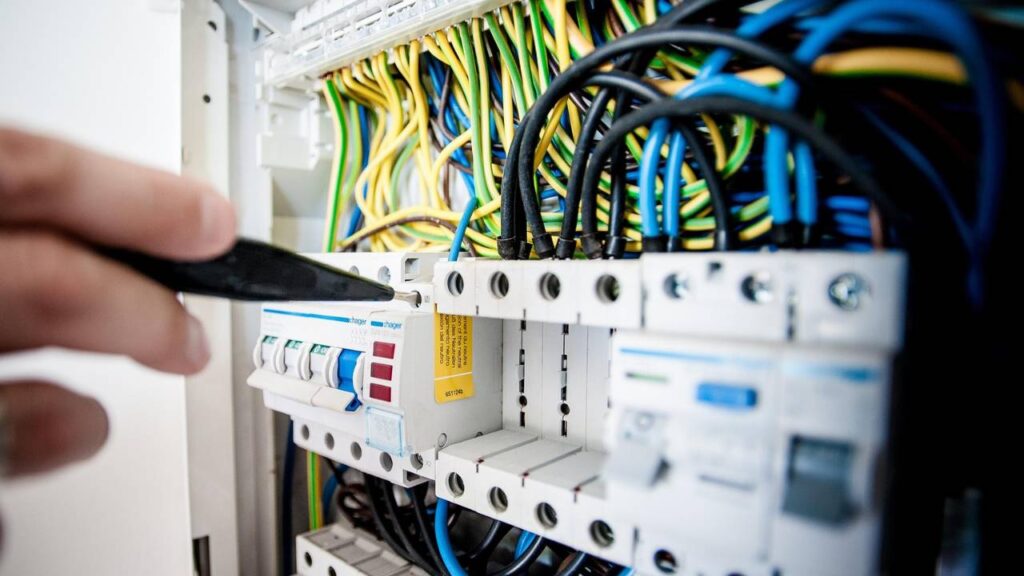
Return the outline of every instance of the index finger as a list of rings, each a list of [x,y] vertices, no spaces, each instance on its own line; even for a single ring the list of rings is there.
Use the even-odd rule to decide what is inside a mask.
[[[0,127],[0,223],[41,225],[58,228],[93,243],[142,251],[153,255],[179,259],[205,259],[221,254],[232,245],[235,235],[234,213],[230,203],[207,184],[111,158],[56,140]]]
[[[99,402],[49,383],[34,381],[17,381],[0,383],[0,454],[0,476],[15,476],[40,473],[90,457],[100,449],[108,437],[109,423],[105,410]]]

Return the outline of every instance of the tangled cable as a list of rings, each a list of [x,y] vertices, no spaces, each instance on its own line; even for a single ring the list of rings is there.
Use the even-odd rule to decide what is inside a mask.
[[[345,251],[365,242],[370,249],[448,251],[457,259],[460,249],[488,258],[621,258],[641,251],[724,250],[761,246],[869,249],[901,243],[905,220],[919,207],[896,192],[913,185],[931,190],[973,262],[984,260],[1002,188],[1005,91],[974,22],[955,5],[942,0],[826,2],[822,0],[787,0],[759,13],[726,1],[706,0],[679,4],[618,1],[611,3],[530,0],[525,7],[519,2],[334,72],[323,79],[325,98],[333,113],[338,134],[324,249]],[[894,126],[919,90],[944,89],[950,105],[968,106],[980,129],[976,192],[953,188],[958,177],[937,164],[934,142],[912,138]],[[919,109],[914,112],[930,127],[944,111]]]

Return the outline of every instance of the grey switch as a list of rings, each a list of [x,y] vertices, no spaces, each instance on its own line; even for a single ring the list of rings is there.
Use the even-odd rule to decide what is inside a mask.
[[[847,443],[803,437],[794,437],[790,444],[786,484],[782,507],[784,512],[827,524],[838,525],[847,521],[856,513],[849,497],[849,481],[854,447]]]

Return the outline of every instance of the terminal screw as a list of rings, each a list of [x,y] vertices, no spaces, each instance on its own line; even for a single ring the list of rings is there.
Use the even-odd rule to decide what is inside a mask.
[[[869,295],[869,291],[867,283],[858,275],[850,273],[846,273],[839,276],[834,279],[829,286],[828,292],[830,300],[834,304],[841,309],[850,311],[857,310],[861,305],[864,299]]]
[[[741,290],[744,296],[750,301],[756,304],[764,304],[773,301],[773,287],[771,274],[767,272],[756,272],[746,277],[741,284]]]
[[[690,291],[689,280],[686,275],[673,273],[666,277],[664,284],[664,289],[668,298],[682,300],[688,296]]]

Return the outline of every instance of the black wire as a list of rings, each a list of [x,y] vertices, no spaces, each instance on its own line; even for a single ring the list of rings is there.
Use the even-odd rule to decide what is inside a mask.
[[[395,497],[392,483],[384,481],[380,481],[378,488],[383,498],[383,502],[388,515],[392,527],[402,545],[414,560],[414,563],[430,571],[436,571],[438,568],[424,557],[413,541],[414,537],[409,534],[406,525],[402,522]]]
[[[401,546],[395,534],[391,533],[391,528],[386,521],[386,513],[382,508],[377,477],[365,476],[365,482],[369,504],[374,524],[379,535],[393,551],[407,561],[420,567],[429,570],[415,561],[414,557],[410,554],[408,550]]]
[[[669,29],[641,29],[602,46],[577,61],[562,74],[554,78],[548,88],[538,99],[520,127],[524,134],[520,149],[529,151],[537,148],[545,119],[558,101],[580,85],[597,67],[619,56],[648,48],[680,43],[710,47],[722,47],[777,68],[810,92],[812,81],[809,71],[795,60],[758,42],[749,40],[734,34],[706,27],[688,27]],[[518,159],[518,185],[539,258],[546,258],[554,254],[554,246],[541,218],[531,208],[537,202],[533,182],[532,154],[519,154]],[[587,231],[596,234],[596,225]],[[620,196],[626,194],[623,186]]]
[[[565,566],[556,572],[555,576],[571,576],[581,569],[582,567],[587,561],[589,557],[585,552],[578,551],[573,554],[572,560]]]
[[[492,524],[481,541],[477,544],[475,548],[467,553],[462,558],[464,562],[471,566],[469,572],[476,573],[485,571],[488,560],[500,544],[503,538],[508,534],[512,527],[509,525],[497,520],[492,520]]]
[[[605,257],[620,258],[624,255],[626,240],[623,236],[625,221],[626,187],[623,170],[611,170],[611,208],[609,216],[609,243]],[[718,0],[697,0],[680,3],[660,18],[647,29],[665,29],[680,25],[684,22],[705,15],[715,7],[726,7],[731,8],[737,3]],[[637,75],[642,75],[656,57],[659,48],[663,46],[645,48],[632,54],[620,68]],[[620,144],[612,152],[611,164],[616,168],[620,167],[626,155],[624,149]],[[584,236],[586,244],[590,244],[590,252],[595,255],[600,249],[595,227],[594,232]],[[625,106],[618,106],[613,114],[613,123],[626,113]],[[625,94],[621,88],[615,94],[616,101],[623,101]]]
[[[584,178],[584,190],[595,189],[600,172],[599,164],[617,141],[636,128],[660,118],[685,119],[701,113],[740,114],[781,126],[803,139],[850,177],[855,185],[871,200],[875,202],[884,217],[892,224],[904,225],[906,219],[884,192],[872,175],[866,171],[828,135],[797,113],[732,97],[715,96],[711,97],[697,97],[683,100],[665,99],[644,106],[628,114],[612,126],[595,149],[593,156],[596,161],[588,165]],[[588,195],[584,195],[584,225],[586,226]],[[596,205],[588,207],[596,211]]]
[[[448,576],[448,572],[441,557],[437,546],[436,539],[432,536],[433,532],[430,528],[430,522],[427,517],[425,502],[428,484],[422,484],[413,488],[410,492],[415,518],[420,531],[427,546],[427,550],[434,564],[442,576]]]
[[[676,129],[681,132],[701,170],[711,199],[716,228],[714,239],[714,249],[721,251],[730,250],[732,246],[732,231],[729,222],[729,208],[724,185],[720,176],[705,149],[705,143],[699,138],[696,130],[684,121],[676,122]],[[678,210],[679,206],[664,206],[662,210]]]
[[[525,572],[540,556],[547,545],[547,541],[543,538],[537,535],[521,556],[520,556],[507,565],[496,571],[488,573],[488,576],[511,576]]]
[[[673,26],[705,14],[715,8],[722,7],[732,7],[738,5],[743,6],[751,2],[736,2],[728,0],[695,0],[693,1],[686,1],[677,5],[668,12],[658,18],[654,25],[657,26]]]
[[[571,259],[575,251],[575,234],[579,210],[582,175],[594,143],[594,138],[601,123],[612,93],[607,90],[602,90],[595,99],[585,115],[574,154],[566,187],[565,208],[555,256],[564,259]],[[636,97],[646,101],[656,100],[665,95],[635,76],[621,71],[596,73],[586,80],[586,86],[614,87],[629,90]]]
[[[321,458],[324,463],[332,473],[338,484],[338,489],[343,489],[346,483],[345,483],[342,472],[337,469],[337,464],[332,461],[327,457],[321,456]],[[329,517],[329,509],[325,509],[323,512],[325,519]],[[339,510],[341,510],[341,506],[339,504]],[[334,500],[333,496],[330,500]]]
[[[515,160],[519,156],[523,135],[523,130],[518,128],[515,132],[507,153],[506,167],[503,173],[500,190],[501,204],[500,234],[497,243],[499,255],[503,260],[517,259],[519,240],[525,241],[525,235],[520,237],[518,233],[517,211],[522,211],[522,203],[517,201],[517,172],[514,168]],[[524,122],[529,116],[528,112],[524,117]]]

